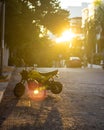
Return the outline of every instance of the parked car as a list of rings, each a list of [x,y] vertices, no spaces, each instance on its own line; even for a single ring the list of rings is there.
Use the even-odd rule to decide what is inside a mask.
[[[69,60],[66,61],[66,67],[82,67],[82,60],[78,57],[70,57]]]

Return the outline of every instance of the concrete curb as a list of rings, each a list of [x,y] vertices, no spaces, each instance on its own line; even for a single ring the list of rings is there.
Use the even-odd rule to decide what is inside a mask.
[[[7,72],[3,75],[7,75],[6,81],[2,82],[0,82],[0,103],[3,97],[3,95],[8,85],[13,71],[14,71],[14,67],[12,67],[12,70],[8,72]]]

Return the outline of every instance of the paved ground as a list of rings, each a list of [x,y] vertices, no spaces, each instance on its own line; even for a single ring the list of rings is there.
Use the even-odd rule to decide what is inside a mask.
[[[3,71],[3,76],[7,76],[6,77],[5,79],[0,79],[0,102],[1,102],[3,95],[6,89],[10,79],[13,71],[14,69],[14,67],[5,67]]]
[[[104,83],[103,76],[104,78],[104,73],[102,70],[98,69],[97,70],[93,69],[92,70],[88,69],[60,69],[60,79],[59,79],[64,85],[63,91],[60,95],[55,95],[50,92],[48,92],[47,98],[43,101],[39,102],[35,102],[31,100],[25,95],[20,99],[17,99],[13,94],[13,89],[15,85],[19,80],[20,78],[17,71],[14,72],[9,83],[5,92],[2,100],[0,104],[0,130],[54,130],[104,130]],[[44,71],[48,70],[44,69]]]
[[[2,99],[2,98],[7,86],[12,73],[14,69],[14,67],[9,67],[9,66],[5,68],[4,71],[4,75],[8,75],[7,80],[3,82],[4,81],[0,82],[0,103]],[[99,69],[103,68],[99,65],[92,65],[91,67],[91,64],[88,64],[87,68],[92,68],[96,69],[101,68]],[[43,71],[47,71],[47,67],[46,70],[42,68],[39,68],[39,70]],[[49,68],[50,71],[55,69],[53,68]],[[64,67],[63,69],[65,69]],[[62,69],[62,68],[61,67],[61,69]]]

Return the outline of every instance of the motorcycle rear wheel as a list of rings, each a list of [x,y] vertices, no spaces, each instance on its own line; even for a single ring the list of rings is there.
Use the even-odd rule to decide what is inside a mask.
[[[57,94],[61,93],[63,86],[60,82],[56,81],[55,83],[55,81],[51,83],[51,91],[53,94]]]
[[[25,88],[24,83],[23,85],[20,81],[19,83],[17,83],[13,91],[15,96],[19,98],[22,96],[23,96],[23,95],[25,92]]]

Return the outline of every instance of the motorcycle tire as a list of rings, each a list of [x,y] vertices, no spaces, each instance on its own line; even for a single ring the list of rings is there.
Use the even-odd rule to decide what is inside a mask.
[[[51,91],[53,94],[57,94],[61,93],[63,86],[61,83],[56,81],[57,82],[52,82],[51,85]]]
[[[13,91],[15,96],[19,98],[22,96],[23,96],[23,95],[25,92],[25,88],[24,83],[23,85],[20,81],[19,83],[17,83],[14,89],[14,91]]]

